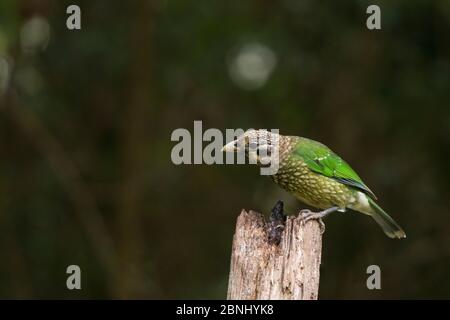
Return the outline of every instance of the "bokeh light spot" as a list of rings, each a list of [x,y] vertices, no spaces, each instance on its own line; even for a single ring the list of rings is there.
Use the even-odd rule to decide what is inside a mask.
[[[252,43],[242,46],[232,58],[229,64],[229,70],[230,76],[234,83],[243,89],[248,90],[255,90],[261,88],[265,85],[276,65],[276,54],[268,47],[259,43]]]
[[[22,51],[28,54],[32,54],[43,50],[47,47],[50,40],[50,26],[48,22],[45,18],[38,16],[34,16],[25,22],[22,27],[20,33],[20,40]]]

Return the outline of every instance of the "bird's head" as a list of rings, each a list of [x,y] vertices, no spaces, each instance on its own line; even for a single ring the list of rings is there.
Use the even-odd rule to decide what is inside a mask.
[[[239,153],[243,152],[249,160],[250,164],[256,164],[262,167],[269,167],[273,165],[275,161],[278,162],[278,155],[280,135],[278,133],[274,133],[264,129],[254,130],[256,129],[250,129],[236,139],[226,144],[222,149],[222,151],[232,153]]]

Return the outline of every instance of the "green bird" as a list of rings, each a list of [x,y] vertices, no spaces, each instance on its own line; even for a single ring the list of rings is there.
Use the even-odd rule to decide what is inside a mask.
[[[349,209],[371,216],[381,227],[387,236],[391,238],[405,238],[406,234],[398,224],[376,203],[377,198],[352,168],[329,148],[321,143],[307,138],[295,136],[284,136],[264,130],[252,130],[247,131],[236,139],[225,145],[222,150],[226,152],[244,153],[247,158],[262,167],[266,167],[275,164],[271,162],[277,161],[278,169],[271,177],[274,182],[292,194],[301,201],[309,205],[324,210],[320,212],[309,212],[304,216],[306,220],[322,218],[331,213],[337,211],[344,212]]]

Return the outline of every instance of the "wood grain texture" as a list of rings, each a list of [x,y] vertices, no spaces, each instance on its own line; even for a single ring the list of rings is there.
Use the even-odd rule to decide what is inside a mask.
[[[314,300],[318,298],[321,256],[322,238],[319,222],[311,220],[305,223],[298,217],[293,216],[287,217],[284,230],[279,245],[269,244],[268,239],[267,223],[262,215],[256,212],[243,210],[237,220],[235,235],[233,239],[230,272],[227,298],[239,300],[264,299],[281,300]]]

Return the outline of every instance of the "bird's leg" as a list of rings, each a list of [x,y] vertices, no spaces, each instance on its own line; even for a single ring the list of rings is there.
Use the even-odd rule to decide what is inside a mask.
[[[301,216],[305,221],[305,222],[310,220],[313,219],[320,219],[325,217],[331,213],[336,211],[340,208],[335,206],[336,207],[331,207],[322,211],[318,212],[313,212],[307,209],[304,209],[300,211]]]
[[[282,233],[285,227],[285,223],[286,217],[283,212],[283,203],[280,199],[275,205],[271,212],[268,225],[268,243],[278,245],[280,242]]]
[[[322,211],[318,212],[312,212],[311,210],[305,209],[304,209],[300,211],[300,216],[301,218],[305,223],[310,220],[318,220],[321,229],[321,233],[322,235],[325,231],[325,225],[322,219],[331,213],[336,211],[340,208],[335,206],[336,207],[331,207]]]

